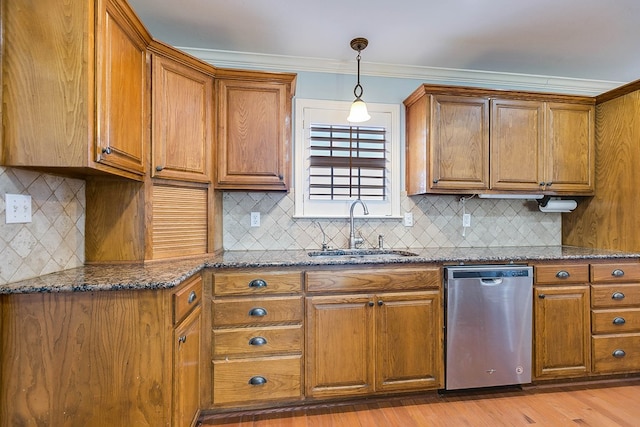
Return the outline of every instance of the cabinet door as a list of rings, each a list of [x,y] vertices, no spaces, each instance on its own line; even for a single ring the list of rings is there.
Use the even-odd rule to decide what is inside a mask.
[[[544,103],[535,101],[503,100],[491,100],[491,188],[495,190],[538,191],[542,190],[540,183],[543,178],[544,166],[543,136],[544,132]]]
[[[105,10],[98,15],[96,58],[96,88],[97,128],[95,158],[97,162],[142,175],[145,171],[144,149],[148,136],[148,112],[149,106],[147,84],[149,64],[147,60],[146,43],[131,21],[113,1],[105,0]]]
[[[432,129],[430,143],[430,190],[483,190],[489,188],[489,102],[487,98],[435,95],[432,98]]]
[[[535,371],[535,377],[539,379],[546,378],[553,378],[576,377],[584,376],[590,372],[590,312],[589,287],[585,285],[577,286],[562,286],[534,287]]]
[[[397,391],[434,388],[442,387],[442,368],[443,364],[442,339],[442,317],[439,291],[395,293],[376,295],[376,391]]]
[[[191,426],[200,405],[200,340],[201,308],[197,307],[174,331],[174,361],[173,416],[173,426]]]
[[[545,176],[546,190],[555,192],[584,193],[588,194],[594,192],[594,171],[595,167],[594,148],[594,107],[590,105],[559,103],[548,103],[547,114],[547,151],[544,156],[547,161]]]
[[[153,55],[153,83],[152,102],[153,108],[152,177],[208,182],[210,181],[210,149],[212,145],[213,99],[213,77],[205,73],[162,56]]]
[[[323,296],[306,298],[307,312],[306,372],[306,395],[316,397],[329,397],[367,394],[373,392],[374,351],[373,334],[373,316],[374,310],[373,297],[369,295],[347,295],[343,296]]]
[[[290,93],[288,84],[273,82],[219,79],[217,83],[218,105],[218,140],[216,176],[216,188],[225,189],[266,190],[288,190],[288,177],[290,157],[291,111]]]

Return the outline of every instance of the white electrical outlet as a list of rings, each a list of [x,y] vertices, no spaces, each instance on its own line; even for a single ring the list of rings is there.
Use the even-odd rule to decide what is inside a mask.
[[[407,227],[412,227],[413,225],[413,214],[410,212],[405,212],[404,215],[404,226]]]
[[[5,194],[6,222],[7,224],[12,223],[28,223],[32,222],[32,218],[31,195],[25,195]]]
[[[251,212],[250,217],[250,223],[251,227],[259,227],[260,225],[260,212]]]
[[[467,213],[465,213],[464,215],[463,213],[462,223],[463,227],[470,227],[471,225],[471,214]]]

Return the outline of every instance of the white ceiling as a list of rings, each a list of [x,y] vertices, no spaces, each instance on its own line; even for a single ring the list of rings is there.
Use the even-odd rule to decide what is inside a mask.
[[[128,0],[154,37],[202,57],[223,59],[240,54],[256,63],[331,63],[349,73],[355,72],[355,53],[348,44],[353,37],[366,37],[370,44],[362,53],[362,74],[377,67],[392,70],[428,68],[506,73],[503,77],[508,80],[510,74],[548,76],[602,82],[604,87],[614,87],[640,78],[640,1],[634,0],[320,0]]]

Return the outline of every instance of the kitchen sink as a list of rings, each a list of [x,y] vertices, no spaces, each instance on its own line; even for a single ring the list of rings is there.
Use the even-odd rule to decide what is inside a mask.
[[[334,250],[314,251],[307,253],[311,257],[335,257],[339,258],[343,257],[350,258],[397,258],[417,256],[417,254],[408,251],[387,249],[336,249]]]

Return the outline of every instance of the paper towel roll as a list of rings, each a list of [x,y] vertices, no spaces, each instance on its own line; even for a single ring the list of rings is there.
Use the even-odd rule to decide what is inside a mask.
[[[552,199],[547,202],[546,206],[539,205],[540,211],[549,213],[552,212],[570,212],[577,207],[577,202],[574,200]]]

